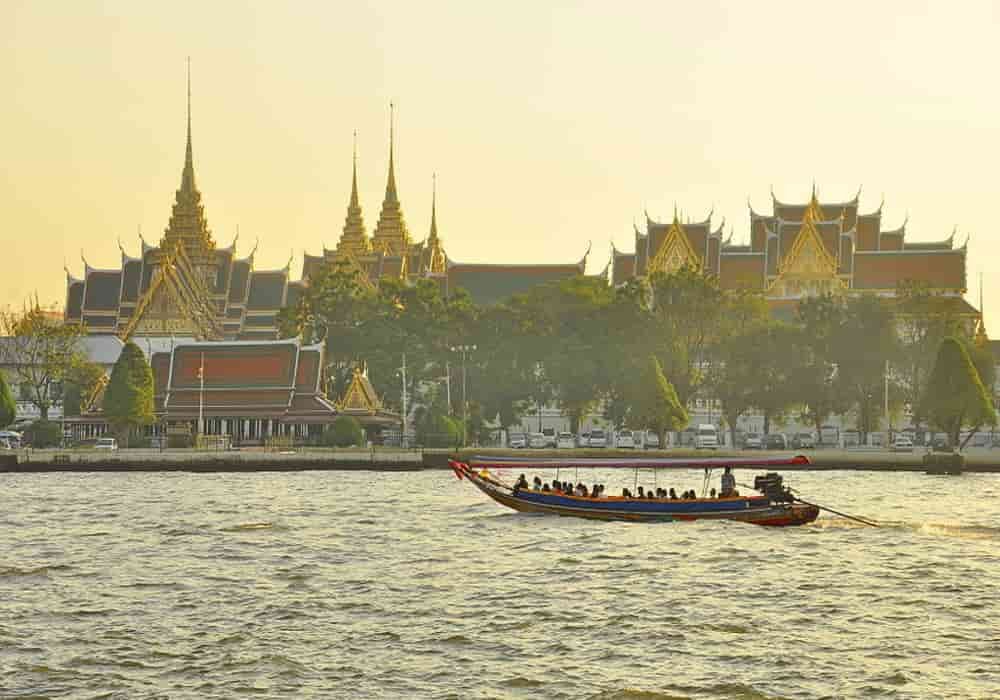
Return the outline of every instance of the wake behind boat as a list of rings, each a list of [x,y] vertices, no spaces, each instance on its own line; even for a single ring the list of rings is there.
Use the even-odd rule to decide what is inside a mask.
[[[510,485],[490,471],[501,469],[577,469],[584,468],[679,469],[702,468],[706,470],[705,491],[712,469],[723,467],[776,467],[809,464],[805,456],[791,458],[765,458],[750,459],[728,458],[690,459],[655,458],[622,460],[612,459],[545,459],[498,457],[473,457],[468,462],[448,461],[459,480],[466,479],[493,500],[517,511],[606,520],[649,521],[688,521],[704,519],[731,520],[768,526],[789,526],[810,523],[818,517],[819,509],[816,505],[799,502],[784,485],[780,474],[768,473],[755,478],[755,487],[760,493],[742,496],[724,483],[719,497],[697,497],[692,493],[685,498],[666,497],[666,491],[657,489],[656,496],[633,494],[624,488],[622,496],[586,495],[568,488],[536,489],[523,482]]]

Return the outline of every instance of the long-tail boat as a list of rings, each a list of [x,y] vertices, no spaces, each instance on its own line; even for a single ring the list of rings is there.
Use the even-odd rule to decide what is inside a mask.
[[[545,459],[494,457],[474,457],[465,462],[449,459],[449,464],[458,478],[467,480],[493,500],[516,511],[606,520],[645,521],[689,521],[705,519],[731,520],[767,526],[787,526],[807,524],[818,517],[819,509],[816,505],[799,501],[783,483],[781,475],[772,472],[756,477],[754,487],[759,492],[747,495],[731,494],[726,496],[679,499],[626,496],[580,496],[553,490],[545,491],[509,484],[490,471],[514,468],[525,470],[597,468],[666,469],[705,468],[705,492],[713,469],[724,467],[741,468],[795,466],[809,465],[809,460],[804,455],[790,458],[768,458],[747,459],[735,458],[683,459]]]

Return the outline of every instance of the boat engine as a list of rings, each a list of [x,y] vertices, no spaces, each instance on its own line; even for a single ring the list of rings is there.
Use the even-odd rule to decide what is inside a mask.
[[[763,475],[756,476],[754,480],[754,489],[765,495],[773,502],[791,502],[795,500],[791,494],[789,489],[783,486],[783,477],[777,473],[770,472]]]

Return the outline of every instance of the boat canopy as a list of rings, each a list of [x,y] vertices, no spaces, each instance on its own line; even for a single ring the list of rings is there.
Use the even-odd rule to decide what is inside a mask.
[[[738,468],[753,468],[809,465],[809,460],[804,454],[791,457],[765,457],[661,458],[542,458],[531,457],[484,456],[472,456],[467,462],[469,466],[477,468],[500,469],[508,468],[539,469],[595,468],[662,469],[721,468],[727,467]]]

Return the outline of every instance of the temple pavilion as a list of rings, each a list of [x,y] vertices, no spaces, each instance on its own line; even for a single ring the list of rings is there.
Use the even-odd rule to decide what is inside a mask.
[[[849,201],[820,203],[815,190],[805,203],[789,204],[772,195],[772,213],[760,215],[750,205],[750,244],[735,245],[723,235],[723,222],[713,227],[711,213],[699,222],[682,221],[676,210],[670,223],[655,221],[647,215],[645,232],[634,227],[635,248],[632,254],[613,250],[611,277],[616,286],[632,278],[670,272],[686,266],[717,276],[722,289],[748,289],[762,291],[775,314],[789,314],[803,297],[829,292],[850,294],[866,292],[893,298],[901,284],[908,282],[920,283],[953,300],[955,314],[977,319],[980,313],[962,298],[966,290],[966,245],[954,246],[954,234],[938,242],[913,242],[906,240],[907,222],[894,229],[882,228],[882,206],[868,214],[859,212],[860,191]]]

